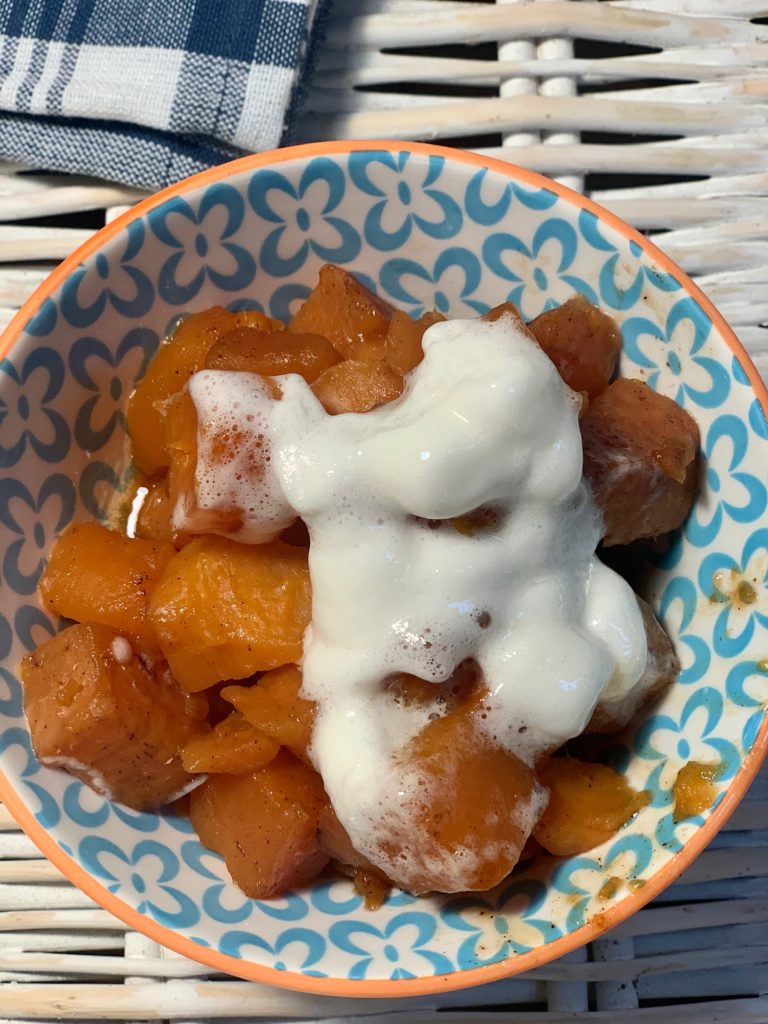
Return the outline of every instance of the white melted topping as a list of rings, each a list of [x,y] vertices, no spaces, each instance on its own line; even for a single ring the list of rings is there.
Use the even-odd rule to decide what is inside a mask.
[[[381,684],[388,675],[403,671],[434,682],[445,681],[464,659],[474,658],[493,696],[484,726],[494,739],[527,762],[582,732],[602,695],[617,699],[635,685],[645,667],[646,647],[642,617],[630,586],[594,558],[601,525],[587,484],[583,481],[578,397],[565,385],[550,360],[509,317],[494,322],[452,320],[432,326],[424,336],[425,359],[409,376],[401,399],[364,414],[327,415],[302,377],[278,377],[284,397],[275,402],[256,376],[207,370],[192,377],[189,387],[198,414],[200,438],[214,428],[251,431],[271,458],[258,480],[239,488],[236,474],[199,457],[199,490],[211,504],[218,493],[248,512],[240,538],[262,539],[297,512],[309,526],[313,616],[304,641],[303,694],[319,703],[311,752],[338,816],[358,850],[387,871],[380,844],[394,821],[406,829],[414,793],[396,757],[424,724],[426,712],[399,706]],[[481,506],[493,506],[497,524],[470,537],[435,521],[461,516]],[[442,888],[461,888],[465,866],[460,858],[433,866]],[[517,809],[519,823],[528,831],[543,807],[535,788],[528,805]]]

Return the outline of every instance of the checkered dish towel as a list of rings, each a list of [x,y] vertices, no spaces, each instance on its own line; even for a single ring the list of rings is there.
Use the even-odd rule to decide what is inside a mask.
[[[330,0],[0,0],[0,158],[47,169],[93,175],[149,189],[162,187],[199,170],[243,154],[275,147],[289,138],[298,103],[304,90]]]

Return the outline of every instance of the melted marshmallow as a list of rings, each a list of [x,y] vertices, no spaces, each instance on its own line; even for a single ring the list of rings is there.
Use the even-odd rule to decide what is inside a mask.
[[[550,360],[509,317],[493,322],[455,320],[433,325],[424,336],[425,359],[409,376],[401,399],[364,414],[327,415],[303,379],[293,375],[278,378],[283,394],[276,402],[247,375],[205,370],[192,378],[190,389],[202,428],[226,416],[241,426],[247,409],[271,453],[258,500],[246,489],[238,498],[231,476],[216,481],[216,466],[198,463],[212,491],[225,490],[242,508],[295,510],[309,526],[313,614],[304,642],[303,694],[319,703],[311,753],[337,813],[357,849],[390,874],[395,870],[381,850],[388,829],[412,829],[417,781],[404,773],[397,755],[424,724],[425,712],[398,706],[380,684],[390,673],[405,672],[436,682],[445,681],[464,659],[475,658],[493,695],[485,726],[495,740],[528,762],[582,732],[602,695],[615,699],[630,691],[644,670],[645,631],[631,587],[593,556],[600,534],[600,520],[583,477],[578,398],[563,382]],[[470,536],[436,523],[490,505],[497,511],[497,526]],[[445,890],[461,888],[469,852],[429,866]],[[542,809],[542,794],[535,789],[528,804],[517,809],[518,823],[527,833]],[[268,524],[255,512],[242,529],[264,532]],[[407,869],[398,863],[397,875],[407,883]]]

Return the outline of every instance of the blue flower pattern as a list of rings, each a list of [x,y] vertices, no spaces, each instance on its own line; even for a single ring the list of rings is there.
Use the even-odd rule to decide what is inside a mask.
[[[423,973],[443,974],[451,971],[453,965],[445,956],[429,948],[428,943],[434,938],[437,926],[428,914],[412,911],[404,911],[396,916],[381,929],[371,922],[360,920],[334,922],[329,929],[329,938],[340,951],[353,955],[354,961],[347,971],[347,976],[352,979],[362,979],[373,976],[393,979],[410,978]],[[415,955],[415,971],[402,963],[404,959],[414,960],[410,953]]]
[[[552,884],[555,890],[570,898],[571,904],[566,919],[567,930],[571,931],[585,924],[588,912],[597,910],[595,895],[596,890],[598,906],[604,900],[599,891],[607,878],[618,879],[620,883],[630,882],[642,877],[651,863],[653,855],[653,845],[645,835],[622,835],[609,847],[601,861],[587,855],[578,855],[558,863],[552,872]],[[611,897],[607,897],[604,902],[610,902]]]
[[[695,758],[721,764],[720,796],[761,729],[768,699],[765,479],[752,468],[765,462],[766,419],[741,365],[726,352],[710,319],[671,276],[589,210],[578,211],[554,192],[471,167],[459,173],[438,157],[373,152],[284,164],[190,192],[152,210],[76,271],[59,294],[42,303],[16,348],[0,365],[0,527],[3,597],[0,612],[0,765],[38,821],[105,887],[147,916],[205,945],[275,968],[319,977],[402,978],[462,970],[517,955],[571,932],[628,891],[609,898],[599,896],[606,877],[648,878],[706,818],[672,822],[672,785],[683,760]],[[200,846],[189,821],[169,812],[149,816],[106,802],[70,776],[39,767],[30,748],[16,668],[19,658],[59,627],[38,607],[34,593],[52,539],[75,516],[105,519],[131,478],[113,457],[125,437],[124,403],[172,317],[217,300],[230,308],[255,306],[282,318],[290,317],[325,259],[348,266],[385,296],[415,315],[433,307],[453,315],[473,316],[508,298],[530,317],[580,291],[619,317],[625,337],[624,369],[693,411],[701,426],[705,492],[681,537],[656,559],[655,606],[676,641],[683,668],[680,683],[628,739],[618,766],[651,793],[651,803],[614,841],[586,856],[538,864],[482,898],[415,898],[395,892],[373,917],[347,881],[328,879],[278,900],[250,901],[230,885],[222,860]]]
[[[537,227],[529,244],[519,237],[505,232],[491,234],[483,244],[483,257],[489,268],[502,279],[513,284],[505,298],[517,306],[527,320],[558,305],[574,292],[582,294],[595,304],[599,301],[593,287],[573,272],[573,265],[580,245],[576,229],[566,220],[554,217],[546,220]]]
[[[68,278],[62,289],[60,308],[66,322],[76,328],[87,328],[96,322],[110,307],[119,314],[127,318],[143,317],[148,313],[154,300],[154,287],[147,275],[135,265],[144,244],[146,228],[141,219],[132,222],[126,230],[124,249],[117,257],[111,252],[98,252],[88,265],[84,265]]]
[[[477,897],[464,897],[450,901],[441,911],[442,920],[456,931],[468,933],[457,952],[457,962],[461,969],[484,966],[527,952],[544,942],[551,941],[563,934],[544,909],[548,893],[547,886],[538,879],[516,879],[510,884],[498,888],[493,901]]]
[[[245,203],[241,194],[230,185],[221,183],[207,188],[196,209],[179,196],[152,211],[148,219],[152,233],[172,251],[160,268],[157,283],[158,295],[173,306],[185,305],[193,300],[208,280],[216,289],[226,292],[242,292],[252,285],[256,272],[255,260],[246,246],[241,230],[244,218]],[[243,239],[235,243],[234,237]]]
[[[487,311],[488,305],[472,297],[480,283],[481,269],[479,260],[468,250],[455,247],[443,249],[430,269],[408,258],[399,257],[386,262],[381,269],[380,279],[383,291],[395,302],[406,308],[411,315],[416,317],[433,308],[444,314],[453,311],[454,315],[472,317]],[[448,296],[453,295],[453,302]]]
[[[731,378],[726,368],[708,353],[706,346],[712,327],[710,319],[692,298],[686,297],[676,302],[670,309],[663,329],[646,316],[630,317],[624,324],[622,329],[625,351],[637,365],[647,371],[646,382],[658,391],[663,367],[669,379],[663,391],[681,405],[693,403],[703,408],[715,408],[725,402],[730,390]]]
[[[364,220],[364,236],[367,243],[382,253],[398,249],[407,243],[415,228],[435,239],[446,240],[456,235],[461,228],[463,216],[459,204],[446,193],[432,187],[443,171],[444,157],[429,157],[424,173],[418,173],[415,184],[407,167],[408,153],[402,153],[397,157],[387,152],[375,153],[356,153],[351,155],[349,165],[350,177],[359,190],[375,199]],[[421,212],[415,213],[416,199]]]
[[[75,418],[74,432],[76,441],[84,451],[92,452],[104,447],[112,437],[117,428],[125,429],[125,402],[132,389],[143,376],[147,366],[159,343],[158,334],[146,328],[140,327],[131,330],[123,337],[114,352],[98,338],[86,336],[78,339],[70,350],[69,365],[71,374],[80,385],[92,394],[79,409]]]
[[[11,468],[22,459],[29,446],[38,457],[49,463],[58,463],[66,457],[70,442],[70,433],[66,418],[51,405],[61,391],[65,373],[63,361],[57,350],[44,346],[38,346],[31,351],[19,369],[8,359],[0,360],[0,380],[4,397],[0,398],[0,470]]]
[[[347,263],[356,258],[361,248],[359,232],[336,213],[346,191],[345,175],[339,166],[331,159],[321,158],[310,161],[296,186],[286,176],[274,171],[263,171],[255,173],[248,187],[249,201],[255,213],[270,225],[278,225],[269,231],[260,249],[259,260],[266,271],[275,277],[284,277],[296,273],[311,253],[325,262]]]
[[[768,630],[768,528],[757,529],[747,540],[739,560],[726,552],[714,551],[703,559],[699,572],[699,586],[702,592],[714,604],[721,607],[713,629],[712,645],[715,652],[726,658],[740,654],[752,640],[756,630]]]
[[[754,523],[762,516],[768,504],[768,491],[763,480],[741,468],[748,449],[749,437],[747,426],[741,419],[730,413],[724,413],[716,418],[708,430],[704,445],[704,478],[702,482],[702,497],[692,512],[685,529],[685,536],[694,545],[701,548],[711,545],[720,532],[724,521],[729,519],[740,524]]]

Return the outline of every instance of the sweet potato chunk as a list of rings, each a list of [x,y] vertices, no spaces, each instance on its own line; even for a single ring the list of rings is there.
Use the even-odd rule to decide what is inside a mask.
[[[150,644],[156,644],[153,628],[148,618],[148,599],[163,569],[175,553],[173,547],[167,543],[130,538],[94,523],[81,523],[68,526],[55,545],[46,569],[40,581],[40,590],[45,606],[56,614],[72,619],[108,625]]]
[[[369,355],[375,347],[379,349],[379,358],[383,357],[384,340],[393,308],[388,303],[372,293],[351,274],[337,266],[327,264],[320,269],[318,284],[289,323],[290,332],[319,334],[327,338],[344,358],[358,359],[362,347]]]
[[[212,773],[245,774],[252,773],[272,761],[278,754],[280,745],[264,733],[253,727],[239,712],[232,712],[205,735],[191,739],[181,750],[182,765],[188,773]]]
[[[691,416],[667,397],[657,394],[640,381],[621,378],[615,381],[592,402],[581,421],[584,456],[584,471],[591,484],[604,521],[604,545],[627,544],[637,539],[654,537],[675,529],[683,523],[694,501],[698,479],[697,452],[699,445],[699,429]]]
[[[126,415],[127,428],[131,438],[134,461],[139,468],[149,475],[156,475],[170,463],[164,445],[164,424],[167,400],[182,389],[193,373],[203,368],[207,352],[222,335],[238,326],[237,316],[220,306],[215,306],[207,310],[188,316],[179,323],[169,340],[162,344],[149,365],[147,372],[129,400]]]
[[[238,327],[267,331],[278,332],[284,330],[284,324],[281,320],[269,317],[265,314],[255,309],[247,309],[245,310],[240,310],[234,313],[235,319]]]
[[[212,346],[206,357],[205,368],[212,369],[256,373],[267,376],[295,373],[300,375],[311,385],[325,369],[341,361],[341,356],[334,346],[324,336],[309,333],[299,334],[286,331],[271,332],[249,328],[240,328],[226,334]]]
[[[481,319],[491,322],[495,322],[503,316],[507,316],[512,318],[523,332],[532,336],[530,329],[530,325],[527,325],[516,305],[508,301],[500,304],[494,307],[484,314]]]
[[[556,366],[562,378],[574,391],[586,393],[591,402],[606,389],[616,368],[621,350],[621,334],[614,319],[593,305],[582,295],[576,295],[560,306],[545,312],[527,325],[540,346]]]
[[[171,458],[168,479],[169,500],[173,511],[171,521],[173,541],[178,548],[196,535],[213,533],[224,536],[237,534],[246,526],[253,531],[253,519],[248,523],[248,508],[243,506],[243,495],[269,498],[272,478],[268,477],[269,453],[262,436],[247,425],[241,427],[222,427],[214,420],[199,424],[195,405],[189,393],[185,391],[170,399],[166,422],[166,446]],[[232,491],[219,491],[215,497],[202,498],[200,488],[206,473],[214,473],[223,467],[228,467],[228,478],[235,481]],[[292,510],[286,505],[283,517],[279,517],[272,523],[260,522],[257,538],[247,535],[236,538],[246,542],[262,542],[277,534],[295,519]]]
[[[641,708],[659,698],[677,678],[680,671],[680,664],[670,638],[656,618],[649,604],[635,595],[643,616],[648,654],[644,671],[636,685],[624,696],[611,702],[600,700],[587,727],[587,733],[613,733],[625,728]]]
[[[415,320],[400,310],[395,310],[392,315],[384,341],[385,361],[395,372],[403,376],[417,366],[423,359],[422,339],[426,330],[434,324],[445,320],[444,316],[436,311],[424,313],[419,319]]]
[[[528,804],[536,806],[541,798],[532,770],[514,755],[491,743],[477,723],[484,710],[483,700],[467,703],[428,723],[406,749],[404,756],[409,770],[417,773],[420,782],[415,820],[406,834],[396,830],[381,846],[403,872],[394,871],[392,881],[416,893],[428,891],[487,890],[502,880],[516,865],[532,824]],[[451,861],[442,875],[439,866],[449,854]],[[526,808],[526,814],[518,815],[519,808]]]
[[[183,767],[179,750],[190,739],[206,730],[207,703],[203,698],[182,693],[165,670],[149,671],[128,640],[109,626],[76,623],[25,656],[21,666],[25,706],[35,751],[42,764],[65,768],[98,792],[138,810],[152,810],[175,798],[192,780]]]
[[[541,781],[550,788],[550,798],[547,808],[533,831],[533,836],[545,850],[556,856],[569,856],[585,852],[611,838],[638,811],[649,803],[650,795],[644,791],[638,793],[629,786],[622,776],[609,767],[601,764],[589,764],[567,757],[550,759],[539,771]]]
[[[255,685],[249,687],[235,686],[225,687],[221,692],[222,697],[233,705],[251,724],[280,744],[290,749],[294,755],[309,763],[308,750],[311,741],[315,712],[315,703],[300,696],[302,678],[300,670],[295,665],[286,665],[264,674]]]
[[[172,533],[171,526],[172,504],[169,497],[167,479],[163,479],[150,485],[137,516],[135,533],[137,537],[147,540],[170,542]]]
[[[312,881],[327,863],[327,856],[320,848],[317,837],[318,812],[325,799],[322,784],[318,775],[283,751],[277,758],[255,773],[241,776],[214,775],[190,795],[190,817],[202,843],[222,855],[234,882],[249,897],[263,899],[279,895]]]
[[[312,385],[312,389],[328,413],[333,415],[350,412],[362,413],[393,400],[401,395],[403,388],[403,378],[384,362],[366,361],[349,359],[324,371]]]
[[[169,561],[156,586],[150,604],[150,618],[175,678],[189,691],[201,690],[223,679],[237,679],[299,660],[302,653],[302,637],[311,617],[311,593],[306,550],[276,542],[255,546],[245,545],[220,537],[204,537],[192,541]]]
[[[198,455],[198,421],[194,403],[188,392],[184,391],[169,400],[165,425],[166,446],[170,459],[168,478],[168,490],[171,513],[171,528],[174,541],[179,548],[196,534],[214,533],[223,535],[236,532],[242,525],[242,511],[233,507],[206,509],[200,508],[197,502],[196,470]],[[222,449],[229,448],[231,439],[227,438],[222,441]],[[226,451],[222,451],[222,456],[226,458]]]

